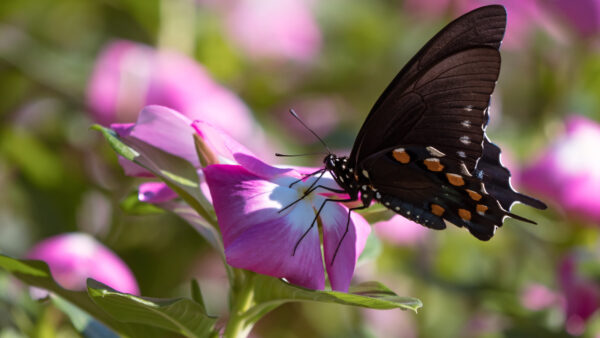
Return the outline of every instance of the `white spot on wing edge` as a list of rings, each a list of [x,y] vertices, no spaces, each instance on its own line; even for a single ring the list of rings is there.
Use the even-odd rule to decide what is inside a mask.
[[[469,137],[465,135],[466,136],[462,136],[459,138],[460,142],[466,145],[470,144],[471,142]]]
[[[445,156],[445,154],[434,147],[433,146],[430,146],[426,147],[426,149],[431,155],[437,157],[441,157]]]

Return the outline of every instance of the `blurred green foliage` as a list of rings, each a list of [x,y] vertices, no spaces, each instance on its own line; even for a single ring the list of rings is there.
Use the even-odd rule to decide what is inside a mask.
[[[109,145],[88,127],[94,124],[85,106],[84,91],[97,53],[110,39],[123,38],[153,45],[177,46],[191,39],[192,48],[187,51],[219,81],[243,98],[266,130],[277,152],[320,151],[320,144],[300,145],[279,125],[291,101],[312,96],[341,98],[339,125],[325,138],[332,148],[349,149],[357,131],[373,102],[401,67],[427,39],[452,17],[423,20],[403,10],[402,1],[322,1],[315,10],[323,35],[323,47],[313,64],[278,63],[249,59],[228,40],[220,13],[202,2],[157,0],[21,0],[0,2],[0,238],[0,252],[20,257],[41,238],[69,231],[89,231],[121,256],[132,269],[145,296],[174,297],[186,294],[189,278],[198,277],[205,293],[208,310],[218,312],[227,307],[222,279],[211,265],[216,255],[193,229],[174,216],[166,213],[147,215],[126,211],[130,194],[139,181],[124,176]],[[256,337],[375,337],[391,327],[395,336],[450,337],[524,337],[565,335],[560,311],[554,309],[536,312],[523,308],[519,296],[525,286],[536,281],[556,290],[556,267],[561,256],[569,250],[598,251],[598,232],[552,209],[542,213],[518,207],[518,213],[538,221],[539,227],[508,221],[491,242],[481,243],[457,228],[431,234],[425,243],[401,248],[387,243],[376,260],[361,262],[356,280],[381,280],[399,294],[419,297],[425,305],[418,314],[394,310],[383,324],[361,310],[339,306],[312,304],[286,304],[264,318],[255,329]],[[502,50],[503,66],[494,101],[489,134],[518,162],[532,156],[556,134],[555,126],[567,113],[578,113],[600,120],[600,59],[594,42],[570,36],[567,42],[559,42],[541,31],[521,49]],[[4,272],[0,272],[0,337],[43,336],[78,336],[66,317],[51,304],[31,302],[25,289],[15,284]],[[193,9],[191,30],[165,36],[165,27],[178,18],[174,3]],[[109,210],[102,215],[85,208],[87,198],[92,195]],[[597,313],[588,327],[589,336],[600,326]],[[598,265],[594,265],[589,274],[599,277]]]

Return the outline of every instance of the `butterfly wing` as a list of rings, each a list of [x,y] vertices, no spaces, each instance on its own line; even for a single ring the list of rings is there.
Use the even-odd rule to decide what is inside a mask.
[[[484,132],[488,119],[487,109],[500,70],[500,55],[498,50],[505,30],[506,12],[502,6],[495,5],[480,8],[464,15],[451,23],[427,43],[399,73],[375,104],[359,133],[349,159],[358,172],[367,172],[373,187],[379,191],[380,201],[389,208],[421,224],[441,230],[447,222],[466,227],[479,239],[486,240],[491,238],[506,216],[533,223],[525,218],[510,213],[510,206],[517,201],[539,208],[546,208],[543,203],[513,190],[509,183],[510,172],[500,164],[500,149],[487,140]],[[403,157],[395,157],[394,152],[401,149]]]
[[[484,109],[487,107],[498,76],[500,64],[500,56],[498,50],[504,33],[506,22],[506,12],[502,6],[493,5],[480,8],[468,13],[449,24],[428,42],[408,63],[397,75],[374,105],[359,133],[352,149],[350,160],[357,167],[362,160],[381,149],[395,145],[417,142],[422,138],[434,136],[442,142],[447,143],[447,153],[453,147],[455,156],[457,147],[463,147],[459,137],[468,132],[472,144],[465,156],[469,156],[466,163],[470,169],[474,168],[476,158],[481,156],[481,145],[477,143],[483,140]]]

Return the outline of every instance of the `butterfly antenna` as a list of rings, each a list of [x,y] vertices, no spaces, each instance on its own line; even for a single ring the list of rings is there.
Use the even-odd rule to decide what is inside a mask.
[[[329,154],[331,154],[331,151],[321,137],[320,137],[310,128],[303,122],[294,110],[295,109],[290,109],[289,111],[292,116],[296,119],[309,131],[321,142]]]

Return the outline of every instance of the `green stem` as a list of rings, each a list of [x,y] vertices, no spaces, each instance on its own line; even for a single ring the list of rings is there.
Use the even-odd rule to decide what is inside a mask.
[[[254,277],[254,273],[241,270],[235,269],[235,283],[231,285],[232,290],[231,292],[232,302],[229,319],[224,334],[224,338],[243,338],[247,336],[252,328],[254,322],[246,320],[248,319],[245,315],[248,310],[255,304],[254,299],[254,290],[252,280]]]

